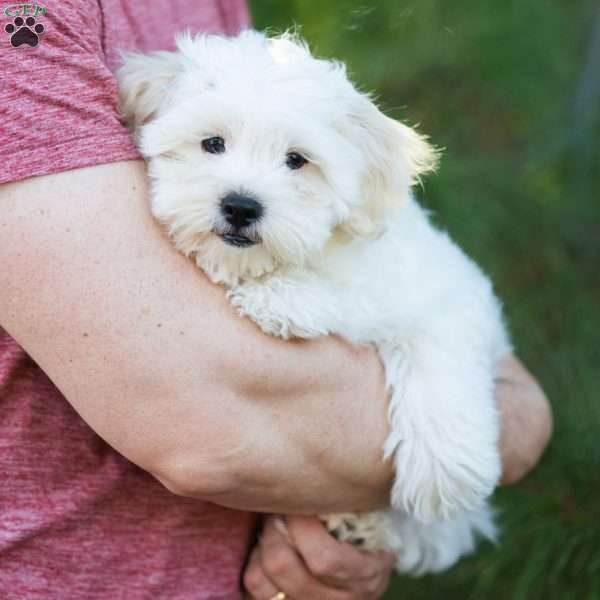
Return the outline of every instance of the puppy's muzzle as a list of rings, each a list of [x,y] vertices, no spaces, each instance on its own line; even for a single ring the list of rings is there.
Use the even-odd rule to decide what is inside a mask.
[[[247,235],[247,229],[259,221],[263,214],[263,208],[261,204],[253,198],[249,196],[232,192],[227,195],[221,200],[220,209],[222,215],[229,226],[228,231],[221,234],[221,238],[227,243],[239,247],[245,247],[253,245],[258,242]]]

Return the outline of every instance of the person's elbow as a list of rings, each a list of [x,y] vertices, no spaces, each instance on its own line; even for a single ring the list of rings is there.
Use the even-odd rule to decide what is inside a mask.
[[[152,467],[151,473],[167,490],[178,496],[201,499],[208,501],[215,501],[219,498],[230,495],[235,488],[235,478],[230,470],[216,458],[212,460],[195,458],[188,453],[182,453]]]
[[[251,466],[250,454],[248,447],[249,441],[244,428],[235,423],[216,421],[212,427],[199,426],[197,435],[191,434],[183,435],[171,448],[151,464],[149,471],[172,493],[180,496],[196,498],[219,503],[222,499],[231,497],[242,489],[244,478],[248,476]]]
[[[195,405],[202,403],[203,407],[179,418],[176,423],[171,423],[173,433],[165,436],[163,445],[153,449],[143,467],[153,474],[168,490],[176,495],[202,499],[215,502],[222,498],[229,497],[242,485],[242,481],[251,470],[253,460],[251,426],[252,421],[251,398],[242,397],[227,381],[219,385],[219,378],[214,371],[210,385],[205,386],[201,394],[195,394],[194,399],[183,398],[179,401]]]
[[[222,448],[216,447],[212,452],[204,450],[199,458],[197,452],[183,450],[179,453],[175,453],[171,459],[162,461],[160,465],[152,470],[152,474],[172,493],[179,496],[199,499],[221,505],[245,510],[263,508],[278,500],[283,495],[281,477],[277,477],[277,467],[264,460],[259,460],[257,453],[250,448],[244,447],[245,441],[232,442],[230,451],[223,452]]]

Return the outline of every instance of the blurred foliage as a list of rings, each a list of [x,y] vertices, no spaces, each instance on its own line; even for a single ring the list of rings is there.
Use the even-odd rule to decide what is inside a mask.
[[[487,547],[446,574],[415,580],[397,577],[386,599],[431,599],[600,600],[600,261],[600,111],[593,97],[579,97],[595,21],[600,25],[600,5],[587,0],[464,0],[450,3],[440,0],[386,0],[381,2],[292,0],[255,0],[251,3],[256,28],[280,31],[297,25],[317,55],[344,59],[360,89],[376,91],[387,114],[419,127],[445,153],[439,173],[428,178],[419,194],[436,219],[489,272],[504,303],[518,353],[537,376],[551,399],[555,416],[555,437],[539,468],[520,485],[500,490],[495,497],[504,534],[498,547]],[[587,70],[587,77],[600,77],[600,68]]]

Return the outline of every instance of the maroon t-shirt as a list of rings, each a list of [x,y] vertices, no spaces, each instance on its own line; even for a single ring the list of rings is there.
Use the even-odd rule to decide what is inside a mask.
[[[110,599],[239,600],[240,574],[253,530],[252,515],[172,495],[154,479],[113,450],[87,426],[31,358],[0,327],[0,597],[4,600],[105,600]],[[113,72],[118,63],[118,49],[144,51],[173,48],[173,35],[180,30],[234,33],[249,23],[244,0],[64,0],[26,8],[6,2],[0,4],[0,183],[76,168],[139,157],[116,112],[116,85]]]

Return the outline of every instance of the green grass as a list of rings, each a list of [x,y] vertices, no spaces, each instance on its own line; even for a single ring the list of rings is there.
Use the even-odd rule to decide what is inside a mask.
[[[435,219],[489,272],[504,303],[518,353],[540,380],[552,402],[555,418],[555,436],[540,466],[519,486],[500,490],[495,497],[504,534],[498,547],[488,546],[444,575],[419,579],[397,578],[386,599],[429,599],[600,600],[600,302],[600,110],[592,103],[587,114],[576,101],[592,33],[595,3],[590,0],[472,0],[453,2],[438,0],[389,0],[377,2],[293,0],[256,0],[251,2],[256,26],[280,31],[297,24],[317,54],[344,59],[361,88],[375,91],[389,115],[416,124],[445,152],[439,173],[427,179],[420,198],[435,213]]]

